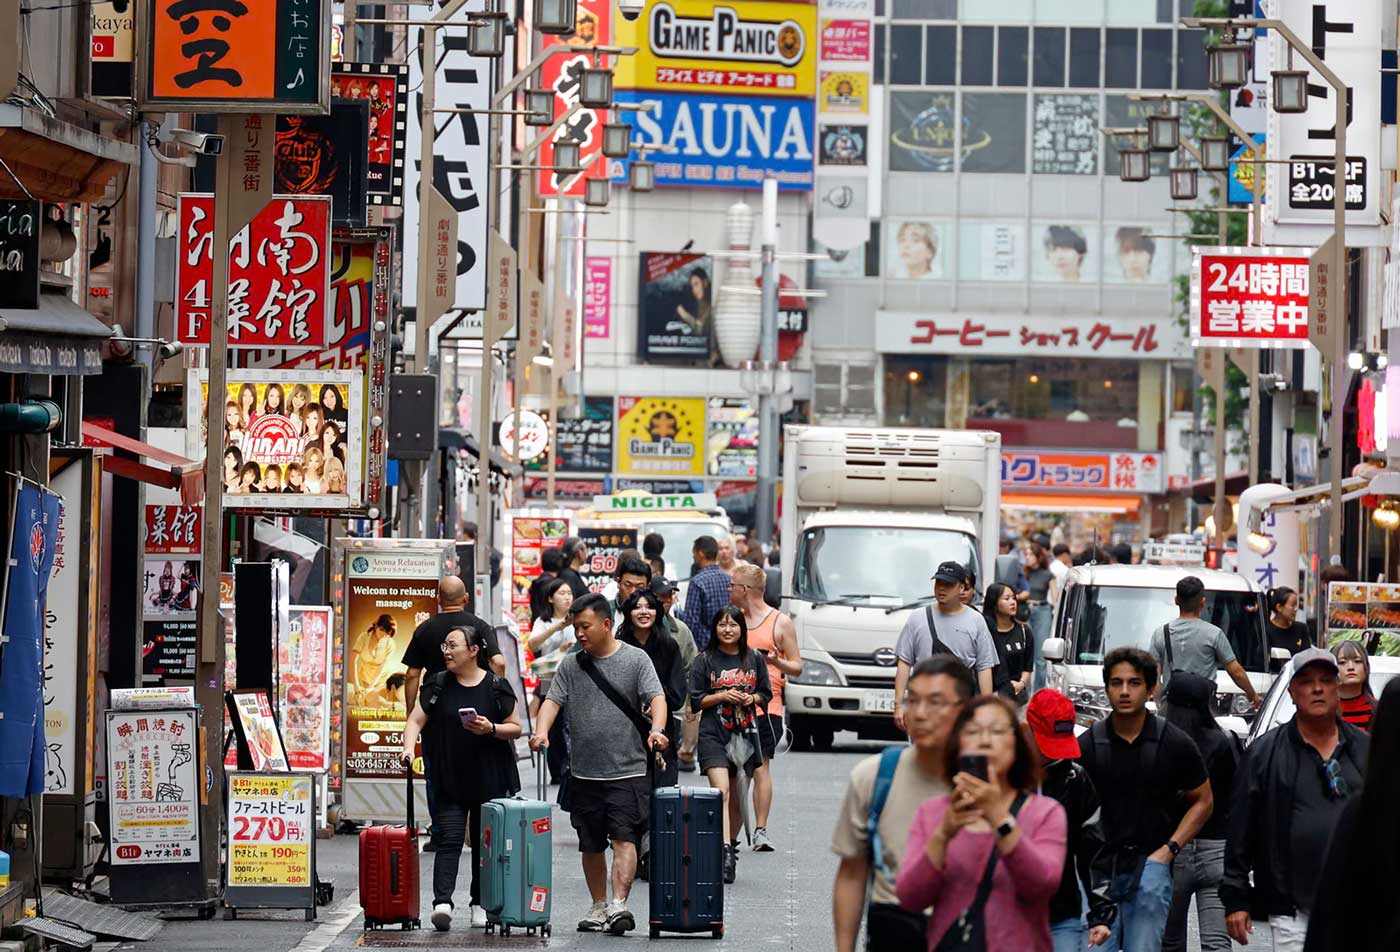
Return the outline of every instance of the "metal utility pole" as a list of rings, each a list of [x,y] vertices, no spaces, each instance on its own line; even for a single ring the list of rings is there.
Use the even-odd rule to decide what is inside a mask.
[[[777,392],[779,275],[776,262],[778,237],[778,181],[770,172],[763,182],[761,229],[761,279],[762,297],[759,357],[764,381],[759,393],[759,472],[755,530],[760,543],[767,544],[772,542],[776,513],[776,488],[780,434],[780,418]]]

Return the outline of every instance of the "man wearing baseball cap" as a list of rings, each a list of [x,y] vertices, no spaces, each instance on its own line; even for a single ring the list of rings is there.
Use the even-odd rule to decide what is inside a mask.
[[[1064,867],[1061,882],[1049,905],[1050,929],[1055,952],[1080,952],[1090,945],[1099,945],[1108,939],[1116,912],[1115,904],[1108,897],[1112,869],[1108,867],[1098,794],[1086,770],[1076,762],[1081,752],[1075,732],[1075,707],[1063,693],[1049,688],[1036,692],[1027,707],[1026,719],[1040,752],[1046,760],[1041,792],[1057,800],[1066,811],[1067,837]],[[1084,918],[1080,883],[1090,906]]]
[[[902,732],[906,727],[902,700],[911,670],[919,661],[936,654],[952,654],[976,674],[979,693],[992,693],[992,670],[998,662],[996,647],[983,615],[964,604],[964,595],[972,583],[968,568],[956,561],[944,561],[933,574],[935,607],[925,604],[922,611],[915,610],[906,621],[896,642],[895,723]]]
[[[1347,800],[1361,791],[1369,748],[1369,735],[1340,719],[1339,668],[1331,653],[1318,647],[1296,653],[1285,672],[1289,679],[1288,692],[1296,710],[1293,718],[1256,739],[1247,750],[1236,774],[1220,895],[1227,914],[1227,928],[1234,941],[1247,945],[1257,920],[1271,932],[1274,952],[1302,952],[1318,878],[1330,835]]]

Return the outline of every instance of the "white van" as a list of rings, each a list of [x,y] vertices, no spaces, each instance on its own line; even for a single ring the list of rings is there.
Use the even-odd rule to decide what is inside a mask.
[[[1090,565],[1072,567],[1064,581],[1051,635],[1041,649],[1048,668],[1048,685],[1066,694],[1075,705],[1079,721],[1087,725],[1106,717],[1110,710],[1102,678],[1102,660],[1111,650],[1122,647],[1148,648],[1152,634],[1179,614],[1175,601],[1176,582],[1189,575],[1199,578],[1205,586],[1205,604],[1201,618],[1223,629],[1256,690],[1262,697],[1271,685],[1264,593],[1248,579],[1230,572],[1175,565]],[[1216,716],[1253,719],[1249,700],[1224,671],[1217,673]]]

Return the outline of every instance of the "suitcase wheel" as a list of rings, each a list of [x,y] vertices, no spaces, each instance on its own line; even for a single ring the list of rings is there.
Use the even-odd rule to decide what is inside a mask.
[[[486,934],[494,934],[496,931],[496,925],[488,920],[488,922],[484,930]]]
[[[377,922],[372,916],[365,915],[364,926],[365,930],[372,930],[376,928]]]
[[[712,928],[711,933],[712,938],[717,939],[722,939],[724,935],[724,926],[721,924]]]
[[[552,934],[552,927],[549,923],[545,923],[540,928],[540,934],[544,937],[549,938]]]
[[[511,934],[511,927],[507,924],[503,923],[501,926],[501,935],[504,937],[509,937]]]

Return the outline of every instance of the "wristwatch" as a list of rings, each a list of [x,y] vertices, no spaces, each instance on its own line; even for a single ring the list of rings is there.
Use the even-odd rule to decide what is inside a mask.
[[[1017,827],[1016,821],[1014,816],[1008,816],[1003,822],[996,827],[996,833],[999,838],[1004,838],[1012,833]]]
[[[1169,840],[1166,844],[1174,859],[1179,854],[1182,848],[1175,840]]]

